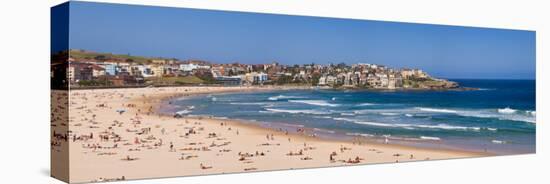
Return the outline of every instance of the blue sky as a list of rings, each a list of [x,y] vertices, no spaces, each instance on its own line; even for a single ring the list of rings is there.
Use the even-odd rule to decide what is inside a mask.
[[[78,2],[72,1],[70,7],[70,48],[91,50],[101,52],[186,59],[200,59],[218,63],[238,62],[243,63],[268,63],[275,61],[285,64],[317,63],[321,64],[345,62],[350,64],[360,62],[382,64],[392,67],[420,68],[435,76],[447,78],[528,79],[535,79],[535,31],[527,31],[479,28],[388,22],[326,18],[234,12],[158,7]]]

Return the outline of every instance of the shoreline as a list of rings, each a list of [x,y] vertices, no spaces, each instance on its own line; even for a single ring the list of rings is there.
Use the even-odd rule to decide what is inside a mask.
[[[337,132],[341,135],[335,135],[341,138],[330,138],[326,136],[316,136],[314,137],[310,134],[288,133],[291,135],[312,138],[319,141],[323,141],[348,144],[349,143],[355,144],[354,140],[356,139],[361,142],[379,146],[398,147],[405,149],[422,149],[428,151],[437,151],[455,153],[471,154],[481,156],[495,156],[499,154],[485,152],[466,150],[461,150],[457,147],[451,148],[422,147],[403,144],[404,143],[418,143],[417,141],[411,140],[392,140],[394,141],[403,143],[391,143],[385,144],[380,142],[383,138],[370,138],[362,136],[358,136],[346,135],[350,132]],[[222,117],[217,117],[209,115],[185,115],[180,118],[189,119],[213,119],[219,121],[230,121],[241,126],[260,129],[268,129],[274,131],[281,131],[280,129],[267,127],[274,124],[270,122],[266,122],[263,124],[257,124],[259,122],[242,119],[234,119]],[[158,115],[166,117],[173,117],[172,115],[163,112],[159,112],[160,108],[159,106],[168,101],[179,98],[180,97],[157,97],[160,101],[153,106],[154,112]],[[279,125],[273,127],[283,127],[292,128],[300,127],[316,133],[322,133],[319,131],[315,131],[314,129],[329,131],[331,130],[312,127],[308,127],[303,125],[289,125]],[[279,89],[277,90],[315,90],[310,88],[292,88],[293,86],[291,88],[283,89]],[[188,97],[193,97],[214,94],[212,93],[199,93],[190,95]],[[269,89],[271,90],[259,90],[249,91],[252,93],[260,91],[273,91],[277,89]],[[216,93],[217,95],[222,94],[226,94],[237,93],[234,91],[230,92],[224,92]]]
[[[312,137],[293,132],[288,133],[243,122],[238,120],[206,118],[202,117],[192,118],[188,117],[176,118],[157,113],[158,109],[167,99],[193,95],[215,94],[244,91],[281,90],[296,89],[296,87],[174,87],[157,88],[101,89],[79,90],[71,91],[69,96],[70,102],[69,126],[70,177],[71,182],[91,182],[164,177],[279,170],[387,163],[479,157],[490,155],[478,153],[449,150],[428,149],[389,144],[378,144],[366,142],[353,142],[323,139],[318,137]]]

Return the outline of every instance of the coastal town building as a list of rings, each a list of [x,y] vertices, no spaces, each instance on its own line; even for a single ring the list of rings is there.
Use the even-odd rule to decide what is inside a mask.
[[[117,73],[117,66],[114,64],[107,64],[105,65],[104,66],[105,70],[105,74],[108,75],[116,75]]]
[[[149,70],[150,69],[152,77],[161,77],[165,74],[164,65],[161,65],[155,64],[153,65],[148,65]]]
[[[318,85],[321,86],[326,86],[327,85],[326,80],[327,77],[325,76],[323,76],[319,78],[319,82]]]
[[[353,88],[393,89],[410,88],[429,88],[452,87],[457,85],[442,79],[433,78],[426,72],[422,70],[405,68],[401,69],[391,68],[382,65],[365,63],[360,63],[348,65],[344,63],[334,64],[325,64],[282,65],[276,62],[268,64],[241,64],[237,62],[226,64],[216,64],[205,61],[197,60],[180,61],[175,59],[142,59],[138,61],[131,59],[98,57],[73,58],[69,57],[69,64],[65,72],[70,85],[77,86],[84,83],[80,81],[97,81],[86,83],[88,84],[131,85],[159,84],[187,84],[181,77],[189,77],[184,79],[190,80],[192,84],[233,85],[262,85],[267,84],[276,85],[295,84],[302,85]],[[108,84],[104,82],[97,80],[108,80]],[[436,81],[429,83],[422,81]],[[166,83],[166,81],[174,81],[171,83]]]
[[[103,76],[107,73],[105,73],[105,69],[102,67],[98,65],[93,64],[88,66],[91,68],[92,72],[92,77],[95,78],[100,77],[98,76]]]

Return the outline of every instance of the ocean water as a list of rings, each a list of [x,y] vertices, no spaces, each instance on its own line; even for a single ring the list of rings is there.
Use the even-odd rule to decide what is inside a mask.
[[[535,153],[536,144],[536,100],[534,80],[452,80],[459,82],[460,86],[481,88],[473,91],[380,91],[358,90],[299,90],[209,95],[180,98],[172,103],[171,113],[178,113],[184,115],[208,115],[219,117],[244,120],[264,126],[276,127],[290,131],[303,127],[310,129],[319,136],[347,139],[357,136],[376,141],[386,142],[424,147],[440,147],[450,149],[465,150],[505,154]]]

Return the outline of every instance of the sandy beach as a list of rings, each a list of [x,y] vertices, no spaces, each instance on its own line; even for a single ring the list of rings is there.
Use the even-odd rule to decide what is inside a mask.
[[[70,170],[69,178],[71,183],[125,180],[148,178],[262,171],[366,164],[406,162],[425,160],[434,160],[486,156],[481,153],[465,152],[437,149],[418,148],[399,145],[356,141],[348,141],[328,140],[310,136],[307,131],[294,130],[284,131],[266,128],[232,120],[203,117],[175,117],[157,113],[158,105],[171,98],[179,98],[191,95],[223,93],[244,91],[285,90],[285,88],[263,87],[164,87],[162,88],[146,88],[71,90],[68,96],[69,111],[68,124],[61,124],[65,120],[58,115],[52,115],[52,158],[64,154],[63,148],[68,147],[70,156],[68,166]],[[63,111],[63,105],[53,105],[52,113]],[[54,91],[52,98],[59,98],[64,94]],[[69,132],[63,132],[63,127],[68,127]]]

